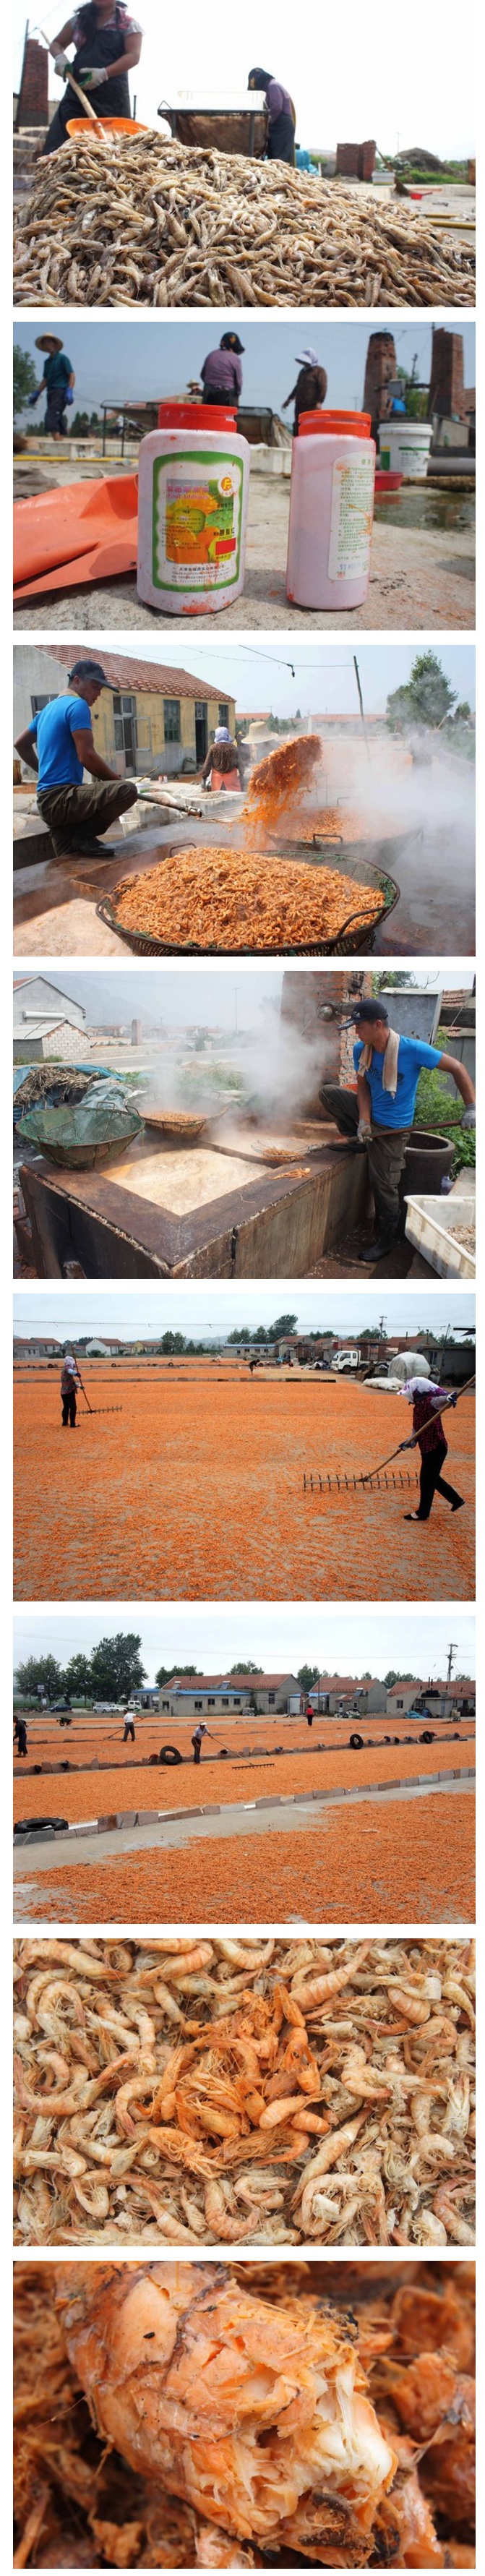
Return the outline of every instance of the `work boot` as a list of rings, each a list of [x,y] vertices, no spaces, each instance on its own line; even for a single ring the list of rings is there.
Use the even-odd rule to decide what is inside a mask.
[[[394,1238],[377,1236],[370,1244],[365,1247],[360,1255],[362,1262],[371,1265],[378,1262],[388,1255],[392,1249]]]
[[[108,844],[96,836],[91,838],[79,836],[76,842],[71,843],[71,855],[91,860],[98,859],[113,858],[116,854],[115,845]]]

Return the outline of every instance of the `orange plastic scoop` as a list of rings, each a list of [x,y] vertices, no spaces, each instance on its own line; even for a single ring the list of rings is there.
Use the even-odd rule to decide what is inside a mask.
[[[145,125],[129,118],[93,118],[88,120],[84,117],[67,119],[67,131],[70,136],[85,134],[87,130],[92,137],[94,123],[96,132],[102,135],[114,136],[118,134],[132,136],[150,131]]]
[[[77,584],[84,585],[137,568],[138,478],[132,474],[118,477],[102,477],[90,484],[75,483],[14,503],[14,600]]]

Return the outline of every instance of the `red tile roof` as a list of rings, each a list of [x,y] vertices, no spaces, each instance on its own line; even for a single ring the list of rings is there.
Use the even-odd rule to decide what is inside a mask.
[[[99,656],[109,687],[138,693],[148,691],[162,696],[196,698],[202,700],[230,699],[232,693],[214,681],[209,689],[207,682],[176,666],[167,666],[101,649]],[[49,657],[61,662],[68,669],[72,667],[73,647],[57,643],[51,647],[43,646]]]

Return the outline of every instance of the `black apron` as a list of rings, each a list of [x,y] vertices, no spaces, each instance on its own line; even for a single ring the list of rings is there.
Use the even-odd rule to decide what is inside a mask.
[[[278,116],[270,123],[268,142],[268,157],[278,159],[294,167],[295,131],[295,126],[289,112],[283,109]]]
[[[72,67],[74,75],[81,85],[86,68],[108,68],[110,62],[116,61],[124,49],[123,22],[116,27],[99,27],[97,33],[85,41],[76,53]],[[119,74],[114,80],[109,79],[93,92],[91,102],[97,115],[102,116],[131,118],[128,74]],[[68,119],[82,116],[84,112],[75,93],[68,84],[49,128],[43,154],[48,155],[58,150],[68,138],[67,131]]]

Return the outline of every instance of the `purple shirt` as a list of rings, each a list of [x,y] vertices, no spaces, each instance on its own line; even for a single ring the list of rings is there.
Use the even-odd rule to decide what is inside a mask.
[[[289,94],[285,88],[275,80],[271,78],[266,93],[266,99],[272,124],[283,112],[293,118],[293,111],[292,102]]]
[[[201,370],[201,376],[206,390],[212,389],[226,393],[229,399],[242,390],[242,369],[239,357],[233,351],[218,348],[210,352],[204,361]]]

